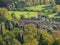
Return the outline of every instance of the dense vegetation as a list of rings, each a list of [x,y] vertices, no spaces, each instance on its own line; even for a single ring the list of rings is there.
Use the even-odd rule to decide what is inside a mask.
[[[44,21],[41,23],[40,24],[42,28],[43,29],[36,28],[34,24],[28,24],[25,26],[16,21],[15,22],[16,18],[13,12],[11,15],[12,19],[11,17],[12,20],[8,20],[8,18],[6,18],[6,14],[8,14],[7,9],[3,9],[2,9],[0,13],[0,45],[60,45],[60,25],[59,27],[60,23],[56,22],[58,23],[54,22],[56,23],[50,23],[54,21],[47,21],[49,20]],[[42,18],[43,20],[45,19],[43,18]],[[3,11],[5,10],[5,12]],[[8,16],[9,18],[9,15]],[[47,18],[48,18],[48,17],[47,16]],[[47,28],[44,28],[45,27]]]
[[[49,0],[44,1],[46,0],[16,0],[18,1],[14,0],[0,0],[0,7],[4,7],[8,9],[9,10],[23,10],[21,8],[29,7],[39,5],[44,5],[53,4],[54,6],[55,2],[54,0],[51,1]],[[25,10],[27,10],[26,8]]]
[[[60,6],[59,3],[60,5],[60,0],[16,0],[18,1],[14,0],[0,0],[0,45],[60,45]],[[37,26],[31,23],[32,24],[28,24],[24,25],[20,23],[20,19],[23,18],[27,18],[36,17],[37,18],[38,13],[36,12],[42,10],[42,16],[43,16],[45,17],[40,19],[42,20],[41,24],[40,22],[38,26],[37,24]]]

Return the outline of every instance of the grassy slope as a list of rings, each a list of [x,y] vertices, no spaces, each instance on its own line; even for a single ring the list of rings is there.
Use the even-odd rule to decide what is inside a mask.
[[[26,12],[14,11],[8,11],[9,15],[11,15],[11,13],[15,13],[15,15],[19,20],[20,16],[20,15],[24,15],[25,18],[33,17],[37,17],[37,12]],[[11,16],[10,17],[11,19]]]
[[[45,9],[41,7],[48,6],[46,5],[36,5],[38,6],[26,7],[28,10],[34,10],[35,11]]]
[[[38,13],[36,12],[22,12],[18,11],[14,12],[15,11],[9,11],[9,16],[10,14],[9,19],[11,19],[11,13],[15,13],[15,15],[19,20],[20,16],[20,15],[24,15],[25,18],[36,17],[37,19]],[[55,16],[57,14],[55,13],[47,15],[50,17],[50,18]],[[41,13],[44,14],[46,13]]]
[[[27,18],[32,17],[37,17],[37,12],[29,12],[23,11],[25,12],[17,11],[8,11],[9,15],[11,15],[11,13],[15,13],[15,15],[19,20],[20,16],[20,15],[24,15],[26,19]],[[48,5],[36,5],[38,6],[26,7],[28,10],[35,10],[36,11],[37,10],[41,10],[45,8],[41,8]],[[55,16],[53,15],[56,15],[56,13],[52,14],[54,13],[50,14],[48,14],[48,15],[50,18]],[[42,15],[47,15],[46,13],[42,13]],[[9,19],[11,19],[11,16],[9,16]]]

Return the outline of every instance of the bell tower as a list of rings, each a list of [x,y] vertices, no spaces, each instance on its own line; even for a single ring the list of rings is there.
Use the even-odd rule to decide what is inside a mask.
[[[38,11],[38,19],[41,19],[42,11]]]

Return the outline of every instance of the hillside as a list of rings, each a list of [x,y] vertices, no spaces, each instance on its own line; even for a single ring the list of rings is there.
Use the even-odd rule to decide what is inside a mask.
[[[53,0],[49,1],[51,0],[45,0],[47,1],[43,0],[16,0],[18,1],[14,0],[0,0],[0,7],[4,7],[8,9],[9,10],[13,10],[11,11],[16,10],[21,10],[21,8],[24,9],[25,7],[29,7],[33,6],[42,5],[55,4],[55,1]],[[47,2],[48,2],[48,3],[47,4]]]
[[[60,45],[60,0],[0,0],[0,45]]]
[[[37,15],[38,11],[42,10],[42,15],[43,15],[47,16],[51,18],[55,16],[56,15],[57,15],[55,8],[56,8],[56,5],[51,7],[51,5],[36,5],[38,6],[26,7],[25,10],[26,8],[25,12],[23,8],[23,11],[8,11],[9,15],[11,15],[13,13],[15,13],[15,15],[19,20],[20,16],[20,15],[24,15],[26,17],[24,18],[36,17],[37,17],[38,13]],[[12,16],[10,16],[10,17],[11,17]]]

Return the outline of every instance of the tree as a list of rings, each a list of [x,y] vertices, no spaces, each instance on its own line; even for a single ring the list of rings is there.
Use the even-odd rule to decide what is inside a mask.
[[[21,45],[19,41],[14,38],[13,38],[9,35],[8,34],[4,37],[4,41],[6,42],[6,45]]]
[[[54,45],[60,45],[60,38],[56,38],[53,44]]]
[[[34,24],[28,24],[27,27],[29,34],[32,34],[33,36],[37,36],[37,29]]]
[[[3,40],[3,38],[1,34],[0,37],[0,45],[6,45],[6,44]]]
[[[16,18],[15,13],[12,13],[11,16],[14,21]]]
[[[5,22],[6,20],[5,16],[4,15],[0,13],[0,22]]]
[[[54,41],[52,36],[48,33],[47,32],[46,30],[43,31],[42,29],[40,32],[41,36],[40,34],[40,40],[39,38],[40,42],[39,40],[39,45],[41,44],[42,45],[52,45]]]
[[[60,0],[55,0],[56,5],[57,4],[60,4]]]
[[[60,7],[59,9],[60,5],[57,5],[56,8],[56,12],[59,13],[60,11]]]
[[[19,15],[21,16],[20,19],[24,19],[25,18],[24,15]]]
[[[7,7],[7,3],[8,4],[6,1],[0,0],[0,7]]]
[[[43,40],[44,40],[42,35],[41,33],[38,45],[42,45],[43,44]]]
[[[5,28],[9,30],[12,30],[13,28],[13,23],[12,25],[11,21],[7,20],[5,23]]]

